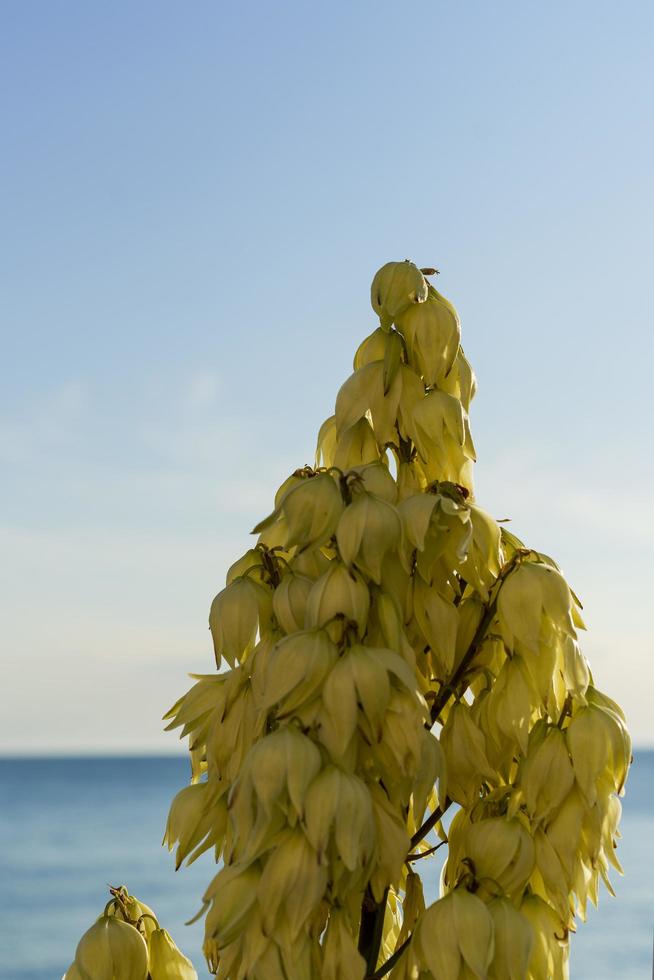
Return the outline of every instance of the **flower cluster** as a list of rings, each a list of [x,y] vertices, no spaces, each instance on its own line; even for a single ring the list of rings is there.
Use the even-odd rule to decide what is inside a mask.
[[[196,971],[189,959],[182,954],[167,931],[160,926],[152,910],[129,893],[124,886],[109,889],[112,896],[103,913],[81,938],[76,949],[75,959],[61,980],[173,980],[198,980]]]
[[[613,867],[620,802],[632,751],[619,706],[597,690],[578,644],[580,605],[552,559],[528,548],[476,504],[472,487],[473,444],[467,417],[476,382],[461,345],[457,312],[413,263],[387,263],[373,279],[372,304],[380,324],[356,351],[353,373],[338,392],[334,414],[320,429],[315,466],[296,470],[279,489],[272,513],[255,528],[258,543],[229,569],[226,586],[214,599],[209,620],[219,672],[202,676],[166,717],[189,738],[194,780],[173,801],[165,837],[179,865],[211,848],[223,865],[205,893],[205,955],[220,980],[352,980],[389,975],[396,980],[455,980],[466,977],[544,980],[566,976],[569,935]],[[430,832],[449,844],[439,900],[426,909],[417,864],[436,850]],[[447,835],[440,820],[453,803],[459,807]]]

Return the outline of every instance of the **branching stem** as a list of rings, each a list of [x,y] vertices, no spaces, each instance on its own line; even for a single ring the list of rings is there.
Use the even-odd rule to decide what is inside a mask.
[[[383,936],[383,927],[388,895],[388,887],[384,892],[380,902],[375,901],[370,886],[368,886],[363,900],[362,907],[358,946],[359,951],[365,960],[367,973],[371,974],[375,969]]]
[[[520,561],[528,551],[519,551],[514,554],[501,570],[495,585],[495,593],[492,599],[487,603],[485,611],[469,646],[449,680],[440,690],[433,701],[431,708],[431,722],[432,726],[438,719],[443,709],[456,689],[482,644],[496,614],[499,591],[508,576],[516,567]]]
[[[412,936],[409,936],[395,951],[389,959],[384,963],[373,973],[367,975],[366,980],[380,980],[390,972],[399,960],[411,942]]]
[[[442,806],[437,807],[423,823],[420,828],[416,831],[411,839],[410,846],[411,851],[421,842],[440,820],[448,809],[452,802],[449,798],[446,798]]]
[[[415,862],[419,860],[430,856],[443,846],[444,844],[448,843],[447,839],[441,841],[437,844],[423,851],[415,853],[411,853],[405,858],[405,863],[411,862]]]

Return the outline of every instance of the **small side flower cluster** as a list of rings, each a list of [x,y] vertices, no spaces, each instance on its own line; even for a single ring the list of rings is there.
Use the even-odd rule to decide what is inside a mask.
[[[182,954],[167,931],[161,928],[152,910],[129,893],[124,886],[109,889],[112,896],[103,913],[79,941],[73,962],[61,980],[134,980],[198,980],[196,971],[189,959]]]
[[[395,980],[456,980],[467,977],[531,980],[565,977],[570,933],[614,867],[620,801],[632,752],[621,708],[597,690],[578,644],[581,606],[552,559],[525,546],[474,502],[471,471],[475,455],[467,417],[476,382],[460,343],[459,316],[416,266],[408,261],[384,265],[372,283],[372,304],[381,322],[354,355],[354,372],[338,393],[334,414],[320,429],[316,462],[293,473],[279,489],[272,513],[255,528],[258,543],[233,565],[212,605],[209,619],[219,673],[202,675],[166,716],[190,740],[193,780],[173,801],[164,839],[180,864],[211,848],[223,866],[205,892],[205,955],[220,980],[358,980],[389,975]],[[439,900],[426,909],[416,865],[439,847],[427,838],[433,831],[449,848]],[[447,836],[440,820],[453,802],[459,807]]]

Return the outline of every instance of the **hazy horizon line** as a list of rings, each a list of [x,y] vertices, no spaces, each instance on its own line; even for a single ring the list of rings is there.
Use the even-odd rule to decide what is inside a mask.
[[[182,751],[173,752],[141,749],[137,751],[118,751],[100,749],[86,752],[80,751],[75,752],[61,751],[39,752],[41,751],[11,752],[6,753],[0,750],[0,762],[15,761],[40,761],[51,760],[72,761],[94,759],[112,760],[165,759],[188,759],[188,752]],[[654,743],[649,743],[633,745],[633,754],[654,753]]]

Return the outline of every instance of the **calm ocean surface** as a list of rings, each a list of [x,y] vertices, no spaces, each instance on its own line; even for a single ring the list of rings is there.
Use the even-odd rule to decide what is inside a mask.
[[[0,980],[58,980],[72,959],[77,939],[102,910],[107,899],[106,884],[123,884],[153,908],[185,953],[193,959],[201,978],[209,977],[201,955],[202,922],[188,928],[182,924],[199,909],[201,893],[214,872],[209,854],[190,867],[175,874],[172,858],[160,845],[170,799],[187,782],[188,764],[184,758],[58,759],[0,760]],[[572,944],[571,975],[574,980],[647,980],[651,976],[652,950],[654,804],[654,752],[638,752],[635,759],[625,799],[619,855],[625,870],[624,878],[613,874],[616,900],[603,891],[599,910],[591,909],[588,923],[580,925]],[[436,894],[436,869],[430,880],[432,900]]]

